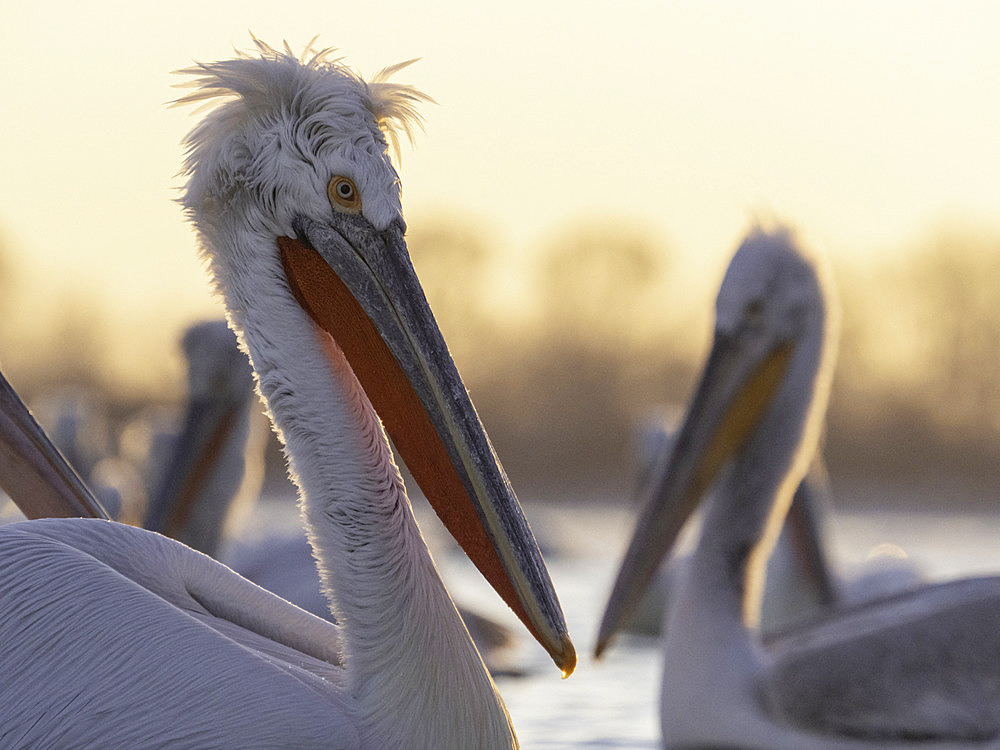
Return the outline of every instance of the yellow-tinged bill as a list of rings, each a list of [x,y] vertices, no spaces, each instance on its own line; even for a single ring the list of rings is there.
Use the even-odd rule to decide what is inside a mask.
[[[640,516],[604,613],[594,654],[599,657],[615,633],[634,611],[663,558],[672,547],[685,523],[734,453],[744,444],[760,420],[782,380],[792,352],[791,344],[771,341],[746,332],[730,336],[718,335],[665,470],[656,482],[650,499]]]

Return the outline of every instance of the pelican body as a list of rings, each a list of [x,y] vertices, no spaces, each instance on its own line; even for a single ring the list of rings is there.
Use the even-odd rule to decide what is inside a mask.
[[[311,544],[339,627],[321,620],[246,581],[201,553],[149,531],[89,518],[28,521],[0,529],[0,705],[4,706],[0,746],[157,747],[508,748],[518,745],[507,711],[440,579],[420,534],[390,449],[388,435],[459,543],[567,675],[576,661],[555,594],[534,540],[427,305],[406,252],[398,177],[387,155],[392,127],[412,125],[420,93],[386,79],[399,65],[366,82],[324,52],[302,59],[259,43],[256,54],[191,68],[193,90],[183,101],[222,100],[188,136],[187,185],[183,199],[233,327],[254,367],[257,386],[286,452]]]
[[[256,500],[263,477],[263,437],[256,428],[252,371],[232,332],[224,320],[212,320],[191,325],[184,333],[181,344],[188,366],[188,398],[182,428],[175,439],[168,463],[164,466],[143,524],[148,529],[161,532],[217,559],[223,535],[232,518],[243,515]]]
[[[670,615],[665,634],[661,718],[663,744],[669,748],[718,747],[801,750],[811,748],[1000,748],[1000,578],[983,578],[929,586],[855,606],[844,607],[775,636],[761,637],[756,627],[762,569],[793,494],[814,455],[832,376],[835,324],[821,269],[798,249],[788,231],[756,231],[737,250],[719,291],[714,344],[670,459],[656,483],[627,550],[600,627],[596,650],[599,655],[633,607],[694,507],[707,496],[701,534]]]

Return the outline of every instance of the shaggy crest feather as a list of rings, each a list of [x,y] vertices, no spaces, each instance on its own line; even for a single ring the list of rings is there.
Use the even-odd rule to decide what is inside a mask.
[[[175,105],[203,102],[215,99],[243,98],[250,108],[262,105],[271,107],[274,101],[286,101],[298,95],[297,87],[302,84],[301,71],[318,71],[342,78],[346,83],[362,87],[367,91],[367,106],[384,136],[392,145],[397,162],[399,158],[399,134],[404,134],[412,146],[415,128],[423,129],[423,119],[418,109],[419,102],[433,103],[433,99],[413,86],[391,82],[390,77],[420,59],[416,58],[383,68],[368,82],[346,65],[333,47],[314,48],[315,37],[307,44],[300,55],[295,55],[286,40],[281,51],[274,48],[253,36],[258,56],[236,49],[237,58],[213,63],[198,63],[194,66],[176,71],[177,74],[195,77],[176,86],[195,90],[174,100]],[[274,78],[268,78],[261,73],[276,72]],[[273,67],[272,62],[284,63],[281,69]],[[192,165],[185,163],[185,171],[190,173]]]

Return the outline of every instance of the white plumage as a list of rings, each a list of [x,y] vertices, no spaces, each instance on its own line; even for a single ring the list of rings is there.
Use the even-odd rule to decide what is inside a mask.
[[[718,296],[715,342],[672,455],[637,526],[602,621],[596,652],[600,653],[636,601],[694,506],[707,494],[701,535],[672,611],[665,635],[661,722],[666,747],[815,748],[972,748],[1000,746],[1000,649],[996,645],[1000,616],[1000,578],[975,579],[925,587],[841,610],[776,637],[760,637],[754,626],[759,603],[759,574],[793,493],[814,454],[831,381],[834,345],[831,304],[816,266],[797,249],[788,233],[755,233],[743,243],[729,267]]]
[[[7,746],[191,747],[484,748],[517,746],[506,710],[442,583],[420,536],[379,418],[458,540],[567,674],[576,659],[540,555],[432,318],[405,252],[398,179],[387,155],[386,133],[393,120],[408,128],[419,93],[378,77],[369,84],[322,52],[304,61],[258,43],[259,55],[196,67],[196,89],[185,101],[225,98],[190,134],[187,167],[190,178],[183,202],[196,227],[232,324],[251,358],[261,393],[285,447],[316,557],[341,628],[330,625],[257,588],[200,553],[153,533],[102,521],[68,519],[15,524],[0,530],[4,564],[0,576],[0,705],[20,708],[1,736]]]

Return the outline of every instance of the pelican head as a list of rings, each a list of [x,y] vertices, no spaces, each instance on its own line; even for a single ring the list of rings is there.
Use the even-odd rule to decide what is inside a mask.
[[[826,405],[834,347],[829,346],[831,321],[821,275],[815,262],[799,251],[787,229],[771,232],[754,231],[737,250],[724,277],[716,302],[716,322],[713,346],[665,471],[652,485],[651,497],[639,520],[602,620],[596,651],[599,656],[622,621],[628,617],[690,514],[713,485],[729,476],[740,476],[741,485],[717,494],[726,496],[728,505],[710,510],[703,523],[715,536],[728,535],[724,541],[744,550],[756,545],[766,528],[771,543],[798,483],[805,474],[819,436],[819,422]],[[744,576],[745,556],[734,562],[733,576]],[[743,470],[724,473],[725,467],[738,462]],[[792,462],[793,466],[763,457],[770,455]]]
[[[534,539],[443,340],[412,267],[405,242],[399,179],[390,158],[389,143],[420,124],[414,105],[428,98],[417,90],[388,80],[402,65],[386,69],[367,83],[326,51],[301,58],[258,44],[259,54],[191,68],[194,90],[179,101],[225,99],[189,134],[186,169],[191,178],[182,201],[198,232],[213,277],[226,302],[230,321],[254,365],[260,391],[276,417],[275,403],[283,398],[287,368],[321,356],[325,343],[284,341],[278,330],[324,330],[341,350],[403,460],[446,526],[480,570],[567,674],[576,661],[559,606]],[[313,445],[289,446],[293,460],[323,460]],[[283,440],[288,429],[278,421],[276,428]],[[302,328],[303,315],[316,325]],[[284,351],[279,368],[276,351]]]

